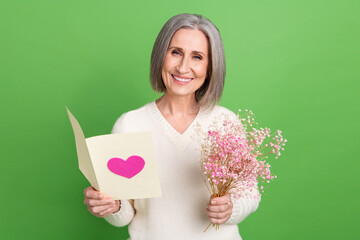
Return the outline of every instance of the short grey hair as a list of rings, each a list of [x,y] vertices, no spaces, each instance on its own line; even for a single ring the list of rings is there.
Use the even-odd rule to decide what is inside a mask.
[[[218,103],[222,95],[224,84],[226,71],[225,66],[225,58],[223,45],[219,30],[217,28],[210,20],[200,15],[183,13],[183,14],[176,15],[169,19],[162,28],[155,41],[151,56],[150,77],[151,87],[158,92],[163,92],[166,90],[162,78],[162,69],[166,53],[168,49],[171,40],[176,31],[180,29],[194,29],[202,31],[207,37],[209,45],[209,61],[207,75],[204,83],[195,93],[196,101],[205,108],[213,108],[217,102]]]

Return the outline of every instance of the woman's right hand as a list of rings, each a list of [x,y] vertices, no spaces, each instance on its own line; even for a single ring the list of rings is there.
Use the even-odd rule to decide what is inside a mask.
[[[117,212],[120,210],[120,201],[118,200],[113,200],[113,198],[109,196],[104,196],[104,194],[98,191],[91,186],[87,187],[84,191],[85,198],[84,200],[84,204],[88,206],[88,211],[92,214],[97,217],[104,217]]]

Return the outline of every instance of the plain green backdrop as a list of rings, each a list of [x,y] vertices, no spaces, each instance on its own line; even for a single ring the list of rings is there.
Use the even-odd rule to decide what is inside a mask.
[[[149,82],[149,67],[151,50],[156,37],[164,23],[173,15],[184,12],[201,14],[212,20],[219,28],[224,42],[227,65],[227,74],[224,94],[220,104],[236,112],[240,108],[254,110],[260,125],[282,130],[289,141],[281,158],[272,162],[272,168],[279,178],[268,186],[257,211],[238,226],[243,239],[359,239],[359,158],[357,154],[359,145],[360,45],[360,1],[356,0],[271,0],[204,1],[184,0],[180,1],[52,0],[12,1],[0,0],[0,92],[1,116],[0,120],[1,198],[0,239],[127,239],[127,228],[116,228],[89,214],[83,202],[83,189],[89,185],[78,169],[74,138],[64,105],[69,107],[81,124],[87,137],[109,133],[115,121],[122,113],[142,106],[160,96],[152,91]]]

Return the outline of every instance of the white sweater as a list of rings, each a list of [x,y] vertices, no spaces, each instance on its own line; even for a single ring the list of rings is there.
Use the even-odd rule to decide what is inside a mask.
[[[111,133],[122,133],[148,131],[152,132],[162,193],[162,198],[142,199],[135,199],[134,206],[130,200],[121,200],[121,207],[120,212],[104,217],[110,224],[120,227],[129,224],[128,228],[131,240],[189,240],[193,239],[200,240],[241,240],[237,224],[258,208],[260,198],[248,198],[232,199],[234,205],[231,218],[217,231],[211,226],[204,234],[204,230],[210,222],[205,211],[210,195],[200,174],[200,166],[199,162],[200,152],[195,149],[198,145],[195,139],[194,125],[199,122],[204,130],[213,122],[215,117],[222,113],[228,114],[231,118],[236,115],[224,107],[216,106],[212,111],[205,111],[201,109],[195,119],[183,134],[178,133],[161,114],[154,101],[138,109],[124,114],[116,121]],[[254,195],[259,194],[256,188]]]

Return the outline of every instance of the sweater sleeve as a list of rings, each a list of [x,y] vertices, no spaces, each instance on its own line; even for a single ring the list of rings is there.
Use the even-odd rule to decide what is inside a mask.
[[[259,193],[257,189],[254,190],[256,191],[252,191],[252,194],[248,196],[242,197],[238,199],[235,199],[231,194],[231,199],[233,203],[232,215],[229,219],[225,224],[237,224],[241,222],[248,216],[252,213],[257,210],[261,198]]]
[[[114,226],[119,227],[125,226],[129,224],[132,220],[135,214],[134,204],[134,200],[119,200],[121,201],[121,205],[120,210],[116,213],[109,215],[103,218],[107,221],[107,222]],[[116,133],[120,133],[124,132],[124,121],[126,114],[123,114],[115,123],[111,132],[112,134]]]
[[[121,200],[121,206],[120,210],[116,213],[109,215],[103,218],[107,221],[107,222],[116,227],[121,227],[125,226],[129,224],[133,218],[135,214],[135,212],[133,204],[133,200]]]

